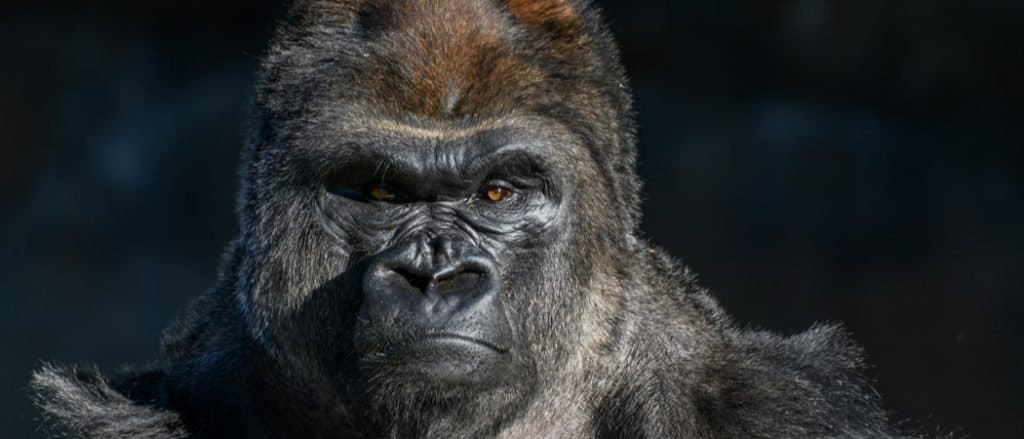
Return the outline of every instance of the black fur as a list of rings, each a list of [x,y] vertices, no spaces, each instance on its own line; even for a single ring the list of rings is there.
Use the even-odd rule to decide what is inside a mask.
[[[738,328],[687,270],[638,237],[639,196],[630,95],[613,41],[590,2],[573,0],[300,0],[277,34],[261,70],[244,157],[240,203],[241,236],[228,249],[217,285],[198,299],[165,334],[161,364],[124,373],[109,383],[97,373],[45,366],[33,376],[34,396],[52,431],[84,438],[355,437],[468,437],[739,438],[898,437],[864,376],[861,351],[838,326],[819,326],[791,337]],[[442,385],[396,373],[386,361],[374,363],[361,356],[359,337],[407,327],[382,328],[365,319],[362,280],[380,253],[418,237],[457,234],[496,262],[502,281],[500,297],[515,339],[507,358],[508,372],[479,385]],[[529,166],[542,182],[488,220],[466,220],[472,202],[444,202],[431,192],[419,203],[376,205],[331,187],[332,181],[365,171],[373,178],[420,179],[424,176],[386,159],[357,168],[367,154],[440,156],[448,148],[475,153],[486,145],[522,144],[540,158]],[[385,209],[419,219],[384,225]],[[460,176],[463,164],[437,171]]]

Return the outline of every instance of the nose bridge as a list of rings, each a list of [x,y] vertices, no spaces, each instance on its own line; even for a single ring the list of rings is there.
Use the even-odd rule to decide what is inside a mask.
[[[391,240],[391,247],[401,249],[400,253],[410,252],[405,258],[418,264],[442,266],[466,253],[470,243],[468,237],[460,236],[465,233],[460,229],[456,223],[458,219],[452,208],[447,206],[425,206],[424,211],[420,213],[419,218],[411,220],[400,226]]]
[[[442,271],[460,263],[464,259],[472,253],[468,248],[468,242],[454,234],[441,232],[423,231],[415,236],[411,237],[396,256],[407,261],[410,266],[418,271],[426,273]]]

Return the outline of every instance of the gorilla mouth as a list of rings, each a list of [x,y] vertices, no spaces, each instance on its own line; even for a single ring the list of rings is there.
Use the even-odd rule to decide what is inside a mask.
[[[501,375],[508,365],[506,358],[511,349],[499,345],[494,342],[463,334],[451,333],[432,333],[400,343],[377,353],[362,357],[362,366],[392,376],[412,376],[416,379],[451,384],[479,384],[496,381],[496,377]]]
[[[502,354],[509,352],[509,348],[499,346],[494,343],[474,337],[459,334],[447,333],[430,334],[413,342],[414,343],[426,343],[459,344],[465,344],[481,346]]]
[[[461,349],[490,351],[496,354],[504,354],[510,351],[509,347],[504,347],[492,342],[468,335],[453,333],[431,333],[424,336],[395,344],[377,353],[366,356],[363,360],[370,360],[369,356],[378,359],[385,358],[404,357],[403,353],[407,351],[426,349],[430,350],[439,349],[448,349],[457,350]]]

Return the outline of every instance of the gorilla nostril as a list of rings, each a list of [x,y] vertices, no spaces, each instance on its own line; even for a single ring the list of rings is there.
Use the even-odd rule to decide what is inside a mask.
[[[393,272],[396,278],[410,287],[420,292],[425,292],[430,285],[432,280],[432,276],[416,272],[403,268],[394,268]]]
[[[447,273],[443,273],[436,277],[433,284],[435,290],[440,294],[457,294],[467,292],[473,289],[480,281],[484,277],[484,273],[480,271],[469,269],[459,269]]]
[[[397,267],[389,270],[385,275],[385,282],[392,287],[411,290],[423,293],[430,291],[443,295],[468,293],[472,291],[486,274],[482,271],[470,268],[460,267],[453,270],[442,270],[429,274],[402,267]]]

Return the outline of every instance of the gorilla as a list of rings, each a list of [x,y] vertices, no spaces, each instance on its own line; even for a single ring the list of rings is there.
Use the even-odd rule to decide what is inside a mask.
[[[85,438],[477,438],[718,438],[893,437],[902,434],[891,424],[863,373],[862,352],[838,326],[820,326],[790,337],[737,327],[687,269],[640,237],[639,193],[630,91],[613,41],[596,8],[586,0],[297,0],[276,32],[261,65],[249,118],[238,205],[241,235],[228,246],[216,285],[194,301],[164,334],[160,361],[105,376],[94,369],[44,365],[33,374],[32,393],[50,433]]]

